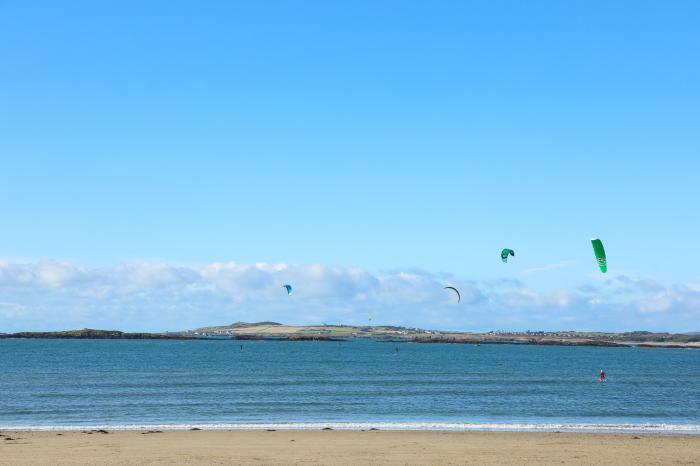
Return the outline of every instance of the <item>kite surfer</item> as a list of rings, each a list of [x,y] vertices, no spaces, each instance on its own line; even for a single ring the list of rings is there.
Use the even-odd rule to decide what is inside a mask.
[[[599,373],[599,376],[598,381],[601,382],[605,382],[606,380],[606,378],[604,370],[601,369]]]

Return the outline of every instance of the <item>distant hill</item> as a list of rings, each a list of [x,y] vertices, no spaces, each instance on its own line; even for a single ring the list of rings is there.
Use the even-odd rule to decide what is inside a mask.
[[[357,339],[373,339],[383,341],[407,341],[419,343],[511,344],[559,345],[594,346],[633,346],[700,347],[700,335],[662,333],[658,332],[638,331],[619,333],[562,331],[549,332],[537,331],[514,332],[498,331],[479,333],[429,330],[396,326],[310,325],[305,326],[280,324],[275,322],[263,322],[253,323],[237,322],[231,325],[204,327],[182,333],[199,337],[253,340],[257,339],[294,340],[312,339],[316,340]]]
[[[250,323],[238,321],[230,325],[231,328],[253,327],[258,326],[280,326],[284,324],[270,321],[265,321],[254,323]]]
[[[157,333],[129,333],[113,330],[81,329],[83,330],[73,330],[49,332],[21,332],[9,334],[0,334],[0,338],[23,338],[46,339],[182,339],[183,337],[179,335],[169,335]]]

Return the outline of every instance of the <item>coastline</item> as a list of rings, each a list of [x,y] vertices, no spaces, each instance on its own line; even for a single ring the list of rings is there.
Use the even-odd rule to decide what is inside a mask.
[[[365,431],[416,432],[494,432],[517,433],[568,433],[591,434],[622,434],[626,433],[652,435],[700,435],[700,424],[644,423],[560,423],[553,422],[545,423],[529,422],[507,423],[486,422],[476,423],[432,422],[278,422],[194,423],[153,423],[65,425],[55,424],[23,425],[0,425],[0,432],[73,432],[106,430],[111,431],[186,431],[191,430],[214,431],[266,431],[270,430],[289,431],[316,431],[323,430],[359,432]]]
[[[551,464],[641,465],[661,464],[668,465],[699,464],[700,436],[675,435],[589,434],[571,433],[412,431],[229,430],[173,431],[151,429],[138,431],[15,432],[3,430],[0,445],[0,465],[59,464],[63,465],[96,464],[114,465],[119,464],[183,464],[188,465],[211,464],[290,464],[294,465],[309,464],[342,465],[373,464],[382,465],[463,464],[493,465],[498,464],[546,465]]]
[[[630,348],[700,349],[700,337],[697,333],[681,334],[653,334],[649,332],[608,333],[594,332],[495,332],[481,333],[427,330],[388,326],[346,326],[342,325],[298,326],[273,323],[235,323],[230,326],[206,327],[193,331],[154,333],[132,333],[115,330],[103,330],[91,329],[39,332],[0,333],[0,340],[160,340],[168,341],[193,340],[229,342],[261,341],[320,342],[339,342],[370,341],[393,343],[439,344],[488,345],[576,346]]]

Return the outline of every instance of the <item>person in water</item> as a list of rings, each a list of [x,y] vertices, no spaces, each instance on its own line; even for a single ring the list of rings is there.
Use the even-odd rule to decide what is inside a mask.
[[[599,379],[597,379],[601,382],[603,382],[607,379],[606,378],[604,370],[601,369],[599,373]]]

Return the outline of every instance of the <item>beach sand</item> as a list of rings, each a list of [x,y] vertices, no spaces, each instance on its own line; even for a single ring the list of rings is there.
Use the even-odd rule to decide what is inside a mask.
[[[405,431],[201,431],[171,431],[148,433],[141,431],[113,431],[108,433],[54,432],[3,432],[0,441],[0,465],[75,465],[79,464],[122,465],[200,464],[253,465],[354,465],[365,464],[388,465],[441,465],[476,464],[483,465],[506,464],[529,465],[577,464],[584,465],[683,465],[700,464],[700,436],[685,436],[610,434]]]

